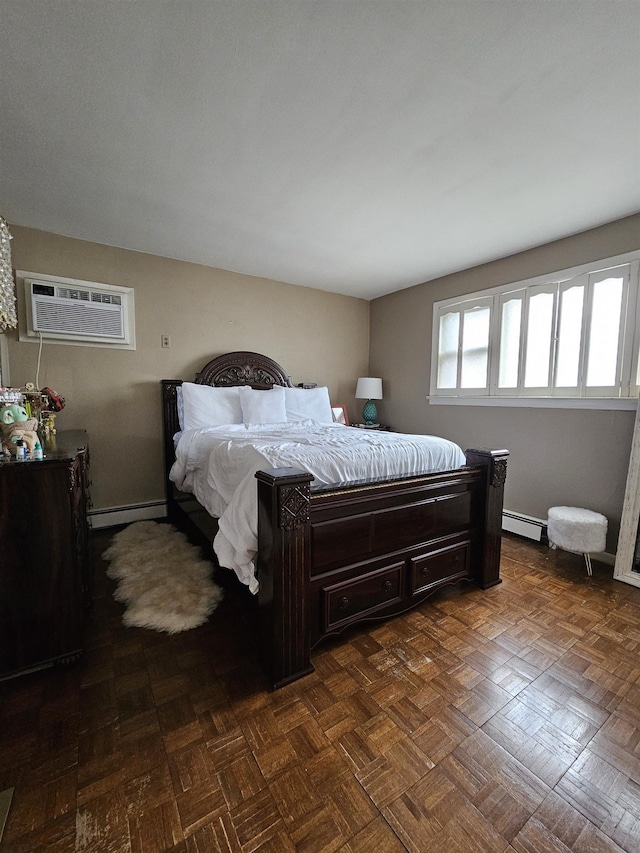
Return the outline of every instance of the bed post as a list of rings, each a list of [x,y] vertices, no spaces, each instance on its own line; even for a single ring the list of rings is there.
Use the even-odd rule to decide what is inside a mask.
[[[182,380],[161,380],[162,392],[163,420],[163,441],[164,463],[165,495],[168,521],[176,523],[176,507],[173,495],[173,485],[169,478],[169,473],[175,458],[175,448],[173,437],[180,429],[177,407],[177,388],[182,384]]]
[[[505,450],[477,449],[466,450],[467,465],[483,468],[484,510],[483,521],[474,561],[474,578],[478,585],[485,589],[501,582],[499,574],[500,567],[503,497],[509,451]]]
[[[274,689],[314,671],[310,661],[309,589],[310,581],[310,535],[309,512],[311,475],[296,468],[280,468],[257,472],[258,488],[258,538],[257,573],[260,585],[258,596],[260,627],[260,640]]]

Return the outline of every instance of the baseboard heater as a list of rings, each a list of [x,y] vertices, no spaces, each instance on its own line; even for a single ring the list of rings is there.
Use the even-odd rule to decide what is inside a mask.
[[[95,529],[117,526],[143,520],[154,520],[166,517],[166,501],[155,501],[132,505],[106,508],[89,512],[89,516],[91,520],[91,526]]]
[[[513,533],[538,542],[547,543],[547,521],[505,509],[502,515],[502,527],[505,532]]]

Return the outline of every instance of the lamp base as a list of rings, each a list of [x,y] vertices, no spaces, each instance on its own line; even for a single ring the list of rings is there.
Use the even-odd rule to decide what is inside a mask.
[[[376,423],[378,414],[376,405],[374,401],[368,400],[364,405],[362,414],[365,425],[370,426]]]

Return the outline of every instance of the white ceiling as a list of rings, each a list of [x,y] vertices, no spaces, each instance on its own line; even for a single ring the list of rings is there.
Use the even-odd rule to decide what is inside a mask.
[[[0,15],[0,213],[11,223],[368,299],[593,227],[640,210],[640,3],[635,0],[301,0],[3,0]]]

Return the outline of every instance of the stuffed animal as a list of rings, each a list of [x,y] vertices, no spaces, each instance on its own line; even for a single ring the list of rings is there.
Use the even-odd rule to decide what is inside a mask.
[[[38,423],[37,418],[29,417],[25,408],[18,404],[6,404],[0,408],[0,426],[2,430],[3,445],[8,450],[15,452],[17,439],[22,439],[29,452],[33,451],[36,443],[39,439],[36,431]]]

